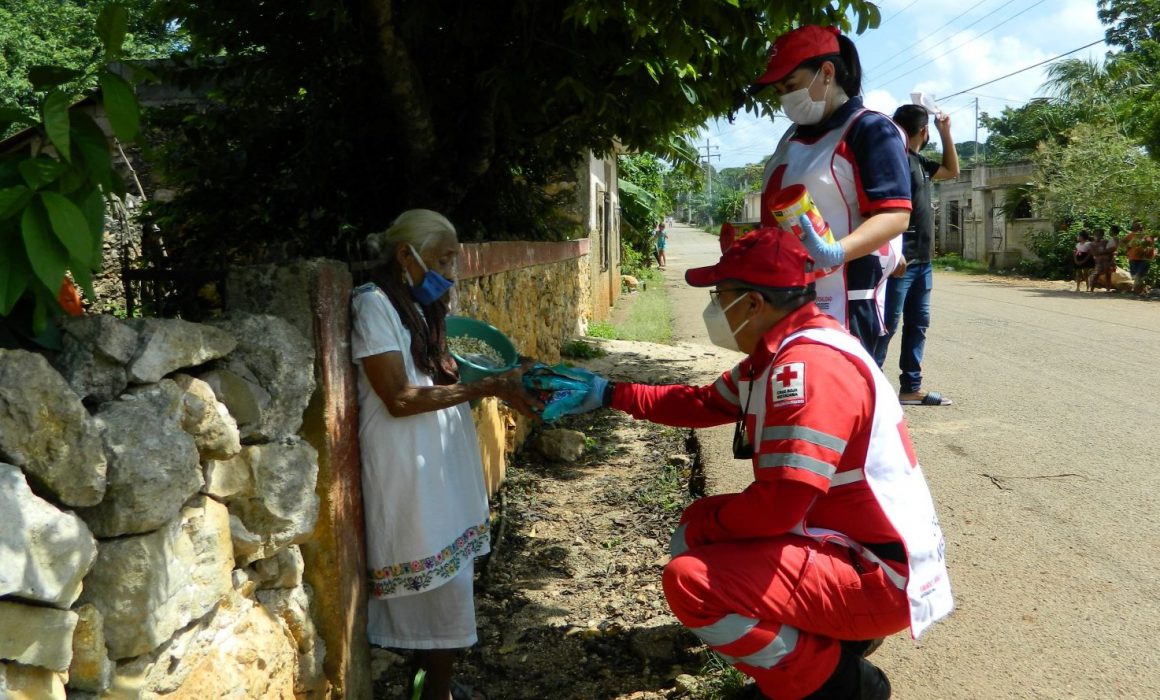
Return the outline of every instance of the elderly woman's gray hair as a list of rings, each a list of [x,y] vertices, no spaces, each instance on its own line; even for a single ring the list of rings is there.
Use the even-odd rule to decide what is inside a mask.
[[[455,228],[447,218],[437,212],[426,209],[413,209],[401,213],[387,230],[369,235],[365,240],[366,251],[372,258],[380,260],[391,257],[399,245],[411,245],[419,252],[444,240],[457,241],[457,234]]]

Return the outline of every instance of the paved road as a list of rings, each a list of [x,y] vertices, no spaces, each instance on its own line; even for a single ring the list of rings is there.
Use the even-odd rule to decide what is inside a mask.
[[[1160,371],[1160,304],[1117,296],[1077,295],[1061,283],[1020,282],[937,272],[925,370],[927,388],[940,390],[956,401],[951,407],[907,407],[907,418],[943,522],[958,610],[914,645],[903,634],[892,637],[873,659],[888,671],[899,699],[1084,698],[1160,698],[1160,482]],[[707,295],[681,288],[682,268],[714,262],[718,254],[713,236],[679,226],[670,238],[668,281],[674,294],[675,336],[681,340],[706,342],[700,317]],[[710,462],[709,487],[716,493],[748,481],[748,468],[729,459]],[[897,356],[891,352],[886,373],[896,383]]]

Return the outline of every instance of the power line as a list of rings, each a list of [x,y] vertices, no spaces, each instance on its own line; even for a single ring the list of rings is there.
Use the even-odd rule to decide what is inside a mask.
[[[1023,72],[1077,52],[1104,42],[1103,38],[1090,43],[1031,65],[1012,72],[1000,77],[971,87],[949,95],[942,99],[949,99],[972,91],[978,88],[986,86]]]
[[[897,17],[905,12],[918,3],[919,0],[915,0],[904,7],[894,14],[889,17],[885,19],[879,24],[879,28]]]
[[[895,56],[877,64],[868,70],[875,70],[883,66],[894,63],[900,58],[904,58],[905,53],[914,47],[920,44],[924,39],[934,35],[971,11],[989,0],[981,0],[967,10],[936,29],[921,37],[906,47],[900,50]],[[988,15],[985,15],[975,22],[980,21]],[[965,29],[972,25],[968,25]],[[956,35],[951,35],[951,38]]]
[[[910,70],[902,73],[885,81],[880,85],[887,85],[909,75],[947,55],[975,41],[1032,9],[1046,2],[1046,0],[1039,0],[1030,6],[992,26],[981,33],[953,47],[945,52]]]

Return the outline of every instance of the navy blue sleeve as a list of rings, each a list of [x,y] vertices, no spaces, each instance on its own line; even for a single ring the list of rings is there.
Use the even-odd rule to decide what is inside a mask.
[[[845,138],[843,145],[853,163],[857,185],[860,210],[865,217],[884,209],[912,209],[910,175],[906,146],[899,129],[887,116],[869,110],[850,129]]]

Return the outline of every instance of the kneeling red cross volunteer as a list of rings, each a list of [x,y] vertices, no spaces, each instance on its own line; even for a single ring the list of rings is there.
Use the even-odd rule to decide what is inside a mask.
[[[734,456],[752,459],[754,480],[743,492],[704,497],[686,508],[672,542],[673,557],[663,572],[664,595],[677,618],[703,641],[756,681],[753,698],[889,698],[891,688],[883,672],[862,657],[876,639],[910,628],[914,638],[953,609],[943,538],[932,499],[912,448],[901,407],[891,386],[858,341],[814,304],[813,263],[796,237],[776,229],[760,229],[736,240],[713,266],[688,270],[685,280],[694,287],[714,287],[705,316],[712,341],[748,352],[748,357],[707,387],[613,383],[592,374],[589,409],[603,404],[669,426],[704,427],[737,421]]]

